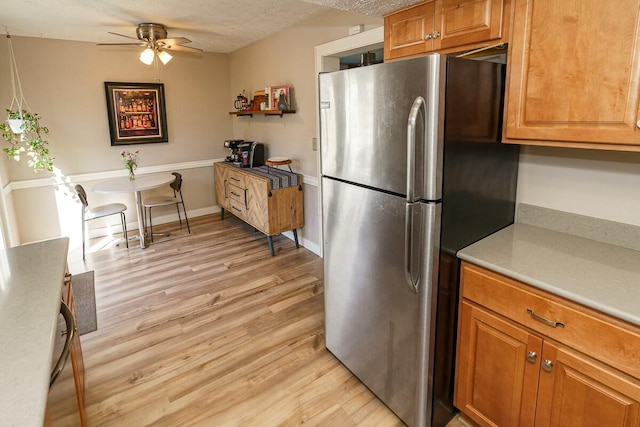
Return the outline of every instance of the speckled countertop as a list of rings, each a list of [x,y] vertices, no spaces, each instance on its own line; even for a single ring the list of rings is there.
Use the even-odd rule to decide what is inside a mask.
[[[59,238],[16,247],[0,251],[0,336],[2,340],[0,347],[0,422],[1,426],[42,426],[47,403],[54,344],[54,335],[60,308],[61,292],[66,266],[66,259],[68,247],[68,238]]]
[[[640,240],[640,231],[638,227],[525,205],[518,206],[518,222],[457,252],[459,258],[552,293],[566,298],[640,326],[640,251],[636,250]]]

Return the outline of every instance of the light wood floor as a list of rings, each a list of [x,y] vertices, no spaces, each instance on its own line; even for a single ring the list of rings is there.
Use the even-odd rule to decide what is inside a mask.
[[[89,426],[294,426],[304,424],[330,426],[397,426],[403,424],[324,348],[322,259],[304,248],[297,249],[292,241],[283,236],[274,237],[276,256],[271,258],[265,236],[230,215],[224,221],[217,214],[190,219],[192,235],[174,223],[162,227],[173,235],[142,250],[134,240],[128,250],[123,245],[87,254],[86,266],[81,263],[81,253],[69,260],[71,273],[95,270],[98,330],[82,336],[86,375],[86,409]],[[69,412],[73,406],[72,381],[67,369],[52,393],[50,408],[54,426],[78,425]]]

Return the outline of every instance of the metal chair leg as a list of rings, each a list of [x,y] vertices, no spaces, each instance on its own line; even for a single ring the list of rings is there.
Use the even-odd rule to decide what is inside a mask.
[[[121,220],[123,229],[125,244],[126,242],[126,247],[129,248],[128,243],[128,237],[126,223],[126,217],[123,211],[119,214],[121,215]]]
[[[186,208],[184,203],[182,200],[181,204],[182,203],[185,219],[186,224],[188,229],[188,233],[191,234],[190,229],[190,228],[187,216]]]

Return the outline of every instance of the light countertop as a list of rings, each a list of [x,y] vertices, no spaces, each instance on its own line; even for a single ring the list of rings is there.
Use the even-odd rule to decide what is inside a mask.
[[[54,344],[54,335],[60,308],[61,292],[65,272],[69,238],[59,238],[16,247],[0,251],[0,336],[2,340],[0,347],[0,418],[2,426],[42,426],[46,409]]]
[[[532,225],[533,221],[519,222],[459,251],[457,255],[462,259],[533,286],[608,314],[636,325],[640,326],[640,251],[540,226]],[[600,229],[608,238],[607,224],[602,223]]]

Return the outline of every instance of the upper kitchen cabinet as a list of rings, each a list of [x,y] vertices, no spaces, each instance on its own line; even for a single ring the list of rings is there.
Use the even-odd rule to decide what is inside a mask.
[[[505,125],[505,142],[540,145],[576,147],[636,151],[640,151],[639,114],[639,76],[640,0],[621,0],[613,2],[597,0],[514,0],[513,30],[509,51]]]
[[[385,34],[384,59],[388,60],[424,54],[436,51],[448,51],[468,49],[507,41],[510,12],[510,0],[430,0],[385,15],[384,20]]]

